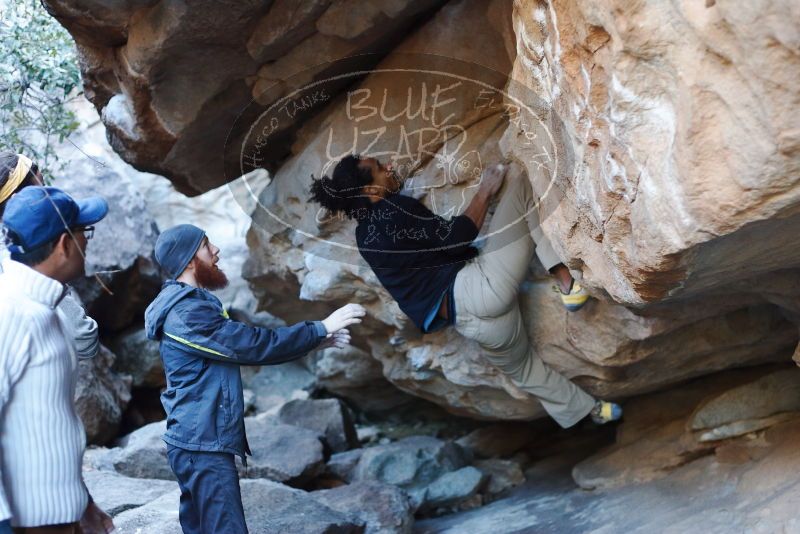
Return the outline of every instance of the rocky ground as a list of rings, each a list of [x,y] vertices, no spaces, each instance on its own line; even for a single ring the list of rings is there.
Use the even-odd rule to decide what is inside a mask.
[[[752,372],[732,371],[686,384],[672,391],[631,399],[624,421],[617,428],[599,428],[587,423],[566,432],[546,423],[490,424],[452,418],[432,407],[414,406],[372,424],[337,399],[285,399],[271,408],[245,418],[253,453],[246,469],[240,465],[241,488],[251,532],[487,533],[546,532],[560,533],[673,532],[800,532],[796,511],[800,496],[796,474],[800,461],[796,445],[800,432],[800,369],[779,366],[758,369],[754,380]],[[112,448],[91,448],[86,455],[83,475],[96,501],[113,515],[120,532],[179,532],[177,509],[179,491],[167,464],[162,421],[143,427],[117,441]],[[250,400],[258,395],[248,389]]]

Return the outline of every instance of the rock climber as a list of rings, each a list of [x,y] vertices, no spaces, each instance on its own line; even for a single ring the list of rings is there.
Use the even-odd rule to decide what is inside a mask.
[[[250,454],[245,434],[243,390],[240,372],[240,365],[272,365],[295,360],[318,348],[346,346],[350,341],[349,326],[360,322],[366,311],[359,304],[348,304],[321,321],[306,321],[290,326],[271,329],[255,327],[230,319],[222,304],[211,292],[225,287],[228,282],[226,275],[217,265],[220,250],[211,243],[203,230],[193,225],[183,224],[171,228],[160,234],[155,247],[156,260],[168,277],[159,294],[145,311],[145,326],[148,338],[160,341],[160,351],[168,385],[160,397],[167,416],[167,429],[163,438],[167,445],[169,463],[181,489],[179,519],[184,533],[247,532],[235,460],[236,455],[246,462],[245,454]]]
[[[518,303],[519,288],[526,275],[534,249],[545,267],[555,276],[565,294],[564,303],[569,310],[577,310],[588,298],[552,249],[541,231],[530,184],[523,176],[508,181],[490,224],[482,253],[472,246],[484,222],[491,198],[503,187],[507,166],[497,163],[484,170],[479,187],[463,214],[447,219],[436,215],[414,198],[401,194],[403,182],[389,165],[384,165],[375,158],[348,155],[337,162],[331,176],[313,180],[310,197],[333,214],[341,214],[357,221],[356,240],[360,253],[401,309],[424,334],[452,325],[462,335],[479,343],[489,361],[512,379],[517,386],[537,397],[549,415],[562,427],[571,427],[588,415],[597,425],[617,420],[622,416],[621,407],[614,403],[596,399],[544,363],[531,346]]]

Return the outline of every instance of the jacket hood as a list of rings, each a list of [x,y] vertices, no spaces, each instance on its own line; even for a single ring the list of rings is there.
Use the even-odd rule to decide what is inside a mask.
[[[145,326],[146,334],[149,339],[158,340],[161,338],[163,327],[168,314],[174,305],[196,289],[196,288],[173,280],[169,280],[164,283],[160,292],[154,300],[147,308],[145,312]]]

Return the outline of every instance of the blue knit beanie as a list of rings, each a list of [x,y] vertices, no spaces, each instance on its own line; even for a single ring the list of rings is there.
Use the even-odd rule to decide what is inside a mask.
[[[175,279],[181,275],[199,248],[205,236],[205,232],[196,226],[189,224],[182,224],[168,229],[159,235],[155,247],[155,258],[158,263],[171,279]]]

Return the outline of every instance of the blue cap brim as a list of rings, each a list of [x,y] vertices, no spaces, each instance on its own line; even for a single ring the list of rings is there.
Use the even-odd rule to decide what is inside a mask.
[[[75,201],[79,208],[79,213],[75,222],[79,226],[83,226],[95,224],[104,218],[107,214],[109,209],[106,200],[100,197],[92,197]]]

